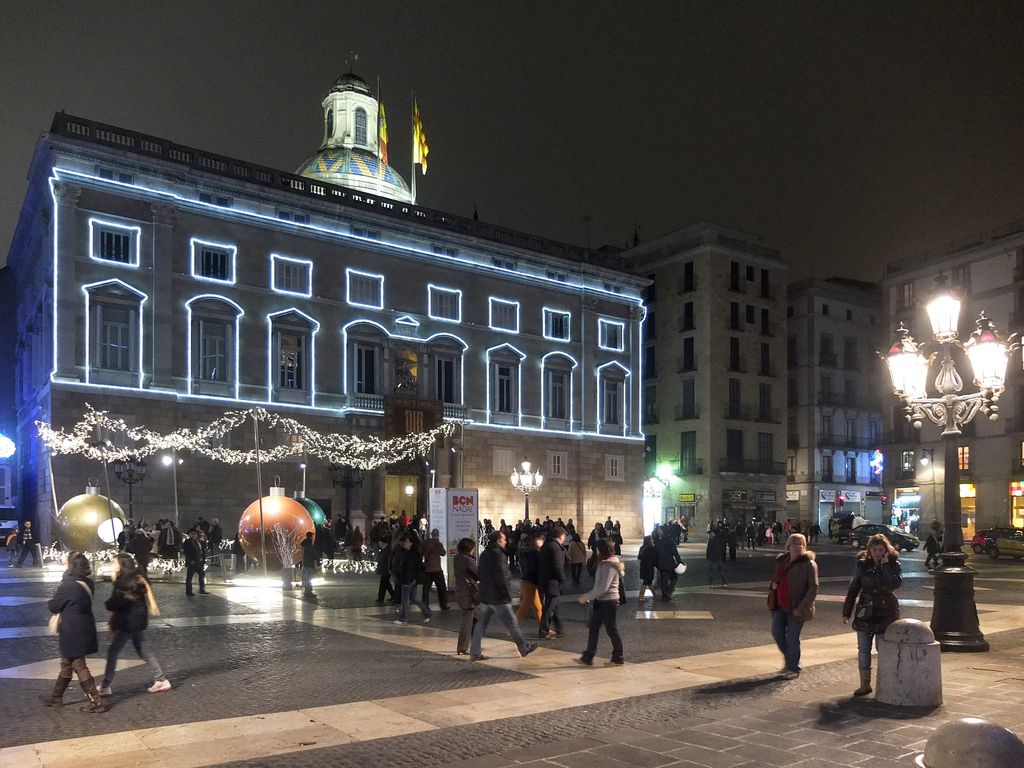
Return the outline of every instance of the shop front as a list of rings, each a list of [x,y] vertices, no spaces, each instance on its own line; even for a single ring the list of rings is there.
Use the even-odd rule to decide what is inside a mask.
[[[1020,481],[1012,481],[1009,486],[1010,504],[1010,521],[1012,526],[1016,528],[1024,528],[1024,484]]]
[[[964,541],[970,542],[976,531],[976,510],[977,492],[975,484],[971,483],[961,483],[959,486],[959,491],[961,506],[961,523]]]
[[[895,488],[892,506],[890,524],[894,525],[915,535],[919,535],[921,508],[921,495],[919,486]]]

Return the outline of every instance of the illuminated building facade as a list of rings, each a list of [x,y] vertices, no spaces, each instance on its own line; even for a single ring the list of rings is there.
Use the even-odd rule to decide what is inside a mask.
[[[324,143],[294,175],[60,113],[39,143],[29,175],[29,187],[9,258],[17,317],[16,396],[19,442],[20,507],[46,531],[53,502],[46,458],[33,438],[36,418],[64,427],[75,422],[87,404],[159,431],[208,423],[227,410],[260,405],[287,413],[320,431],[389,436],[428,428],[444,418],[469,420],[430,460],[348,477],[346,490],[333,487],[329,467],[308,465],[307,492],[337,518],[347,496],[354,524],[392,511],[424,511],[429,485],[479,488],[482,517],[512,520],[522,515],[522,499],[508,481],[513,466],[528,456],[545,474],[544,490],[533,500],[535,516],[571,519],[584,527],[609,516],[622,520],[625,534],[639,533],[643,469],[639,378],[643,279],[626,271],[615,254],[598,253],[412,205],[403,178],[377,160],[375,102],[358,76],[341,78],[324,103]],[[254,471],[187,457],[176,475],[184,520],[220,516],[228,531],[256,492]],[[172,515],[171,476],[156,465],[134,490],[137,514],[151,521]],[[55,494],[59,500],[80,492],[89,476],[102,477],[102,466],[63,456],[53,462]],[[264,468],[264,486],[278,473],[289,490],[300,486],[300,460]],[[228,436],[233,447],[251,447],[252,432]]]
[[[1024,222],[1018,222],[967,238],[962,242],[889,263],[881,286],[888,316],[887,343],[894,341],[896,329],[902,321],[919,342],[931,342],[931,327],[925,308],[940,273],[960,295],[959,338],[964,342],[974,330],[976,317],[983,310],[1005,337],[1024,329]],[[999,401],[999,419],[994,422],[979,416],[965,426],[958,448],[963,534],[968,542],[976,530],[998,526],[1024,527],[1024,386],[1019,352],[1011,356],[1007,374],[1006,389]],[[885,488],[892,493],[893,513],[919,515],[923,532],[933,520],[943,521],[944,450],[939,428],[927,422],[920,431],[908,423],[895,398],[890,395],[884,415],[891,442],[886,451]],[[974,390],[968,378],[971,368],[965,356],[955,362],[964,376],[964,393]],[[878,374],[886,393],[890,392],[885,370]],[[934,374],[929,374],[929,392],[934,394]],[[938,344],[930,343],[925,352],[935,351]]]
[[[882,412],[885,382],[875,351],[885,346],[885,327],[880,288],[875,284],[841,278],[809,279],[790,284],[787,293],[787,436],[787,518],[820,525],[827,534],[829,521],[835,513],[854,513],[874,522],[889,522],[889,510],[883,509],[882,466],[877,452],[883,448]]]
[[[749,520],[753,517],[771,520],[785,513],[785,420],[783,384],[786,380],[783,277],[786,266],[776,250],[766,248],[755,235],[710,223],[700,222],[625,251],[635,270],[654,282],[647,290],[643,366],[644,427],[649,474],[660,470],[669,481],[662,496],[664,516],[685,516],[695,531],[704,532],[709,519]]]

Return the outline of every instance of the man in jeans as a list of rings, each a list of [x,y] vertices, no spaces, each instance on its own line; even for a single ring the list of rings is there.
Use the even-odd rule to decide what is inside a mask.
[[[480,603],[477,609],[477,623],[473,634],[470,653],[470,661],[481,661],[490,658],[482,654],[482,639],[493,614],[497,614],[508,630],[517,646],[521,656],[525,657],[536,649],[536,645],[527,643],[519,626],[511,607],[510,572],[506,556],[504,552],[507,542],[505,534],[499,530],[489,534],[487,548],[481,553],[478,564]]]
[[[540,639],[545,640],[563,636],[563,629],[558,610],[562,584],[565,580],[565,568],[566,554],[563,544],[567,535],[565,529],[559,526],[553,526],[545,543],[540,551],[539,560],[538,588],[541,594],[543,607],[539,630]]]
[[[439,529],[432,529],[430,538],[423,544],[422,551],[424,563],[425,578],[422,589],[422,602],[429,606],[429,597],[431,585],[435,585],[437,589],[439,604],[442,611],[449,610],[447,588],[445,581],[443,562],[447,555],[445,545],[439,540]]]
[[[33,536],[32,525],[31,521],[25,521],[18,541],[20,551],[20,555],[17,563],[17,567],[22,567],[27,555],[31,554],[33,566],[39,566],[39,560],[36,547],[36,542]]]
[[[305,538],[301,544],[301,560],[303,591],[304,597],[310,599],[315,598],[312,582],[315,570],[317,557],[313,532],[307,532]]]

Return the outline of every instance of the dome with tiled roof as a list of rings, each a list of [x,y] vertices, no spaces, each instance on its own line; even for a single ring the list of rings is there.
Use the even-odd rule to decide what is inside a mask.
[[[318,151],[298,168],[297,174],[310,178],[405,202],[412,202],[412,195],[404,179],[380,157],[387,155],[387,145],[380,141],[378,101],[371,94],[364,80],[350,71],[338,79],[322,103],[324,111],[324,138]]]

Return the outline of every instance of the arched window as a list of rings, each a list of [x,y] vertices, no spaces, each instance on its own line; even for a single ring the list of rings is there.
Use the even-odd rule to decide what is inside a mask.
[[[367,146],[367,116],[366,111],[362,108],[356,108],[355,113],[355,136],[354,140],[356,144]]]
[[[119,280],[111,280],[82,287],[86,302],[86,382],[121,386],[142,386],[142,306],[147,298],[145,294]]]
[[[329,109],[327,113],[327,139],[329,140],[333,138],[334,132],[334,114],[333,109]]]
[[[240,306],[222,297],[203,294],[186,303],[189,312],[188,343],[189,355],[190,393],[201,393],[216,396],[237,396],[238,379],[237,340],[239,319],[244,313]]]
[[[558,353],[551,353],[543,358],[542,390],[544,423],[546,428],[563,429],[570,428],[572,419],[572,373],[577,364],[571,357]]]
[[[513,424],[518,426],[521,418],[521,364],[525,358],[524,354],[509,344],[488,350],[488,403],[489,419],[492,423]]]
[[[320,324],[297,310],[288,310],[268,317],[271,336],[271,392],[273,401],[314,404],[315,392],[314,380],[315,370],[315,355],[314,338]]]
[[[375,410],[383,407],[383,396],[385,389],[386,373],[384,368],[385,354],[388,348],[388,336],[381,327],[373,323],[356,322],[345,328],[346,342],[346,391],[352,395],[352,401],[357,407],[370,410]]]
[[[616,362],[604,364],[598,368],[598,392],[597,396],[598,414],[598,430],[603,433],[618,434],[624,434],[627,421],[627,385],[630,374],[629,370]]]

